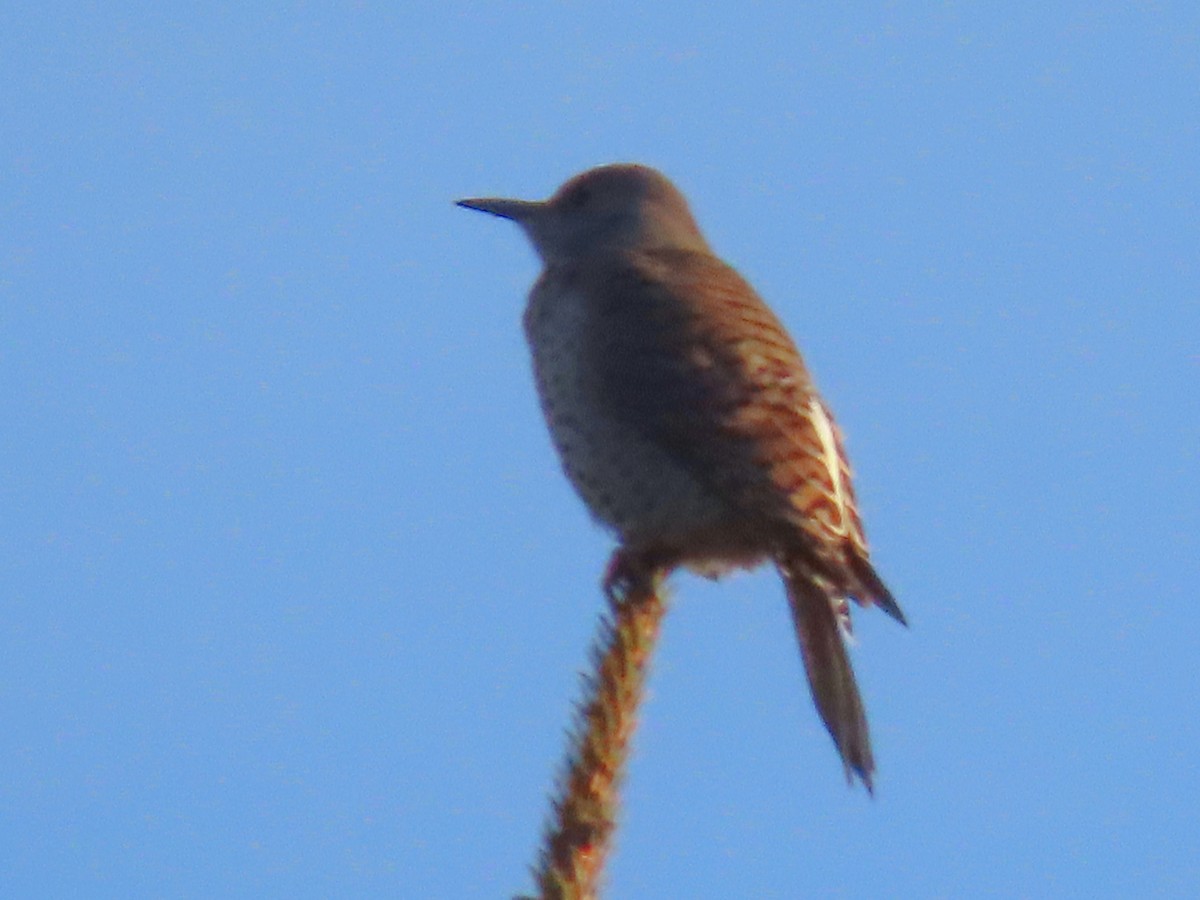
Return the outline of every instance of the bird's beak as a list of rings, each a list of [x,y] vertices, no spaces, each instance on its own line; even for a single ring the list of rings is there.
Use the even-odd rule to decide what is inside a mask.
[[[526,221],[546,204],[542,202],[497,198],[474,198],[456,201],[456,206],[488,213],[499,217],[521,222]]]

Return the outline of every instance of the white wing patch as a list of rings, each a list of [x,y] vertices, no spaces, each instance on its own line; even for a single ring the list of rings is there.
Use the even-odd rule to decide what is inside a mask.
[[[814,396],[810,398],[810,419],[820,440],[823,462],[828,473],[833,492],[831,499],[837,515],[836,530],[842,536],[849,536],[849,527],[847,509],[850,504],[849,495],[845,481],[845,474],[836,433],[836,427],[827,409],[818,397]]]
[[[851,502],[846,481],[846,471],[834,420],[820,399],[814,396],[809,401],[810,418],[820,441],[822,460],[828,473],[832,492],[830,499],[837,522],[831,524],[839,535],[849,537],[851,525],[848,513]],[[854,640],[849,604],[846,597],[830,593],[830,600],[841,634],[846,641],[853,644]]]

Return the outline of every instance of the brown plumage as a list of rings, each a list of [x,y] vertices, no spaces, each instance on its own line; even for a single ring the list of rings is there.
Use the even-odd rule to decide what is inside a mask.
[[[606,589],[617,591],[634,572],[683,566],[707,575],[772,561],[784,579],[815,703],[844,760],[847,774],[857,773],[870,790],[874,765],[863,707],[840,631],[850,629],[847,597],[880,607],[903,623],[903,614],[871,565],[841,435],[784,327],[746,281],[711,252],[679,191],[662,174],[643,166],[617,165],[590,170],[567,182],[546,202],[485,199],[460,201],[460,205],[512,219],[525,229],[546,266],[531,293],[524,320],[543,410],[566,473],[594,516],[616,533],[620,543],[606,577]]]

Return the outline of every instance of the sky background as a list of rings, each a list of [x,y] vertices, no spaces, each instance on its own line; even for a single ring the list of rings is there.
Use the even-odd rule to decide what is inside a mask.
[[[1200,597],[1200,13],[1194,3],[862,4],[415,4],[5,4],[0,17],[0,884],[4,896],[503,897],[525,889],[601,602],[597,584],[611,545],[561,477],[536,405],[519,319],[536,260],[515,226],[452,206],[462,196],[546,197],[568,176],[598,163],[635,160],[662,168],[686,193],[713,246],[748,277],[793,331],[847,435],[875,560],[913,623],[907,632],[876,611],[858,615],[855,658],[879,761],[877,798],[850,788],[810,702],[778,578],[766,571],[714,584],[678,576],[634,751],[608,897],[1194,896],[1200,881]]]

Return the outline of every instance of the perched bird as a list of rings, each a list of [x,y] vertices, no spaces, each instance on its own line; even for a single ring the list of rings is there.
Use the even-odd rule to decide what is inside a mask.
[[[872,567],[839,429],[817,391],[796,347],[777,318],[742,277],[712,252],[679,190],[657,170],[624,163],[591,169],[569,180],[546,202],[491,198],[460,200],[458,205],[513,220],[526,232],[545,266],[529,297],[524,320],[543,412],[566,474],[594,517],[614,532],[620,541],[605,578],[605,589],[617,597],[632,579],[682,566],[709,576],[770,561],[783,577],[814,701],[841,754],[848,779],[857,774],[871,791],[874,766],[865,713],[840,630],[849,626],[848,596],[862,605],[875,604],[904,624],[899,606]]]

